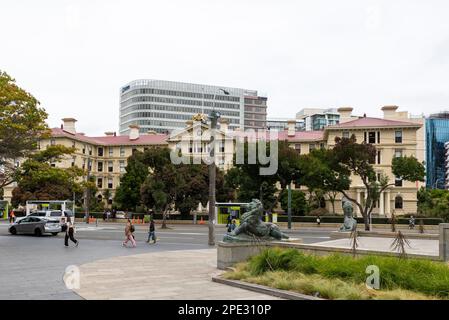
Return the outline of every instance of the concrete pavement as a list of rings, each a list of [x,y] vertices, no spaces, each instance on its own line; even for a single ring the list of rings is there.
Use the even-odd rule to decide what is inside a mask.
[[[216,268],[216,249],[208,249],[204,250],[191,250],[158,252],[122,257],[116,257],[97,261],[85,264],[80,267],[81,278],[79,290],[74,291],[85,299],[149,299],[176,300],[180,299],[207,300],[223,299],[230,300],[243,300],[247,299],[270,300],[278,299],[275,297],[217,283],[211,281],[212,276],[220,273]]]

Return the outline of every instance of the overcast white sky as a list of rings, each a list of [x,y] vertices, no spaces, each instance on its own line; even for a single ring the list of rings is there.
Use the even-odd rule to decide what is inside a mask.
[[[0,0],[0,68],[16,78],[18,84],[32,93],[49,113],[49,125],[59,126],[63,117],[78,118],[77,129],[89,135],[100,135],[105,131],[118,130],[119,88],[131,80],[143,78],[179,81],[255,89],[269,97],[269,116],[292,117],[303,107],[329,107],[352,106],[357,114],[381,116],[380,106],[394,104],[414,114],[436,112],[449,107],[449,1],[395,0],[318,0],[311,1],[263,0],[66,0],[12,1]]]

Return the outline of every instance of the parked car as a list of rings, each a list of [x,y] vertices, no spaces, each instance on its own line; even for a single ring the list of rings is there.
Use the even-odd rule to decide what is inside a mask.
[[[36,216],[32,216],[30,215],[15,222],[9,227],[8,231],[13,235],[20,234],[33,234],[36,236],[40,236],[44,234],[51,234],[55,236],[62,231],[62,227],[58,219],[49,219],[46,217]]]
[[[126,217],[126,213],[123,211],[117,211],[116,214],[116,218],[119,219],[125,219]]]

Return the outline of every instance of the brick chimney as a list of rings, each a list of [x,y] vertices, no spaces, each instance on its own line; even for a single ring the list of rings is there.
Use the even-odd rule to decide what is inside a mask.
[[[76,119],[72,118],[63,118],[62,120],[63,122],[62,129],[67,132],[72,134],[76,134],[76,131],[75,124],[77,121]]]
[[[383,118],[386,119],[392,119],[396,118],[396,112],[398,108],[398,106],[392,105],[388,105],[381,108],[381,109],[383,112]]]
[[[220,130],[226,133],[228,130],[228,126],[229,120],[224,118],[221,118],[220,121]]]
[[[289,137],[294,136],[295,136],[296,132],[296,120],[288,120],[287,123],[288,135]]]
[[[340,115],[340,118],[339,123],[342,123],[347,122],[353,120],[352,114],[353,108],[351,107],[340,107],[342,108],[338,108],[337,111]]]
[[[137,125],[129,125],[129,130],[130,128],[129,135],[129,139],[131,140],[135,140],[139,139],[139,131],[140,127]]]

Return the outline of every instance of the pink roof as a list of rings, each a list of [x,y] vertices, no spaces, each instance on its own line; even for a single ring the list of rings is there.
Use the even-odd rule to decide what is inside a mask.
[[[389,127],[387,126],[396,127],[421,127],[421,125],[417,123],[401,121],[384,119],[380,118],[365,117],[361,117],[361,118],[331,126],[326,127],[326,129],[346,128],[361,127]]]
[[[276,131],[271,132],[273,134],[277,133],[277,140],[287,140],[291,142],[310,141],[318,141],[323,140],[324,135],[324,131],[297,131],[294,136],[288,136],[288,130],[282,130],[284,131],[274,132]],[[256,133],[255,131],[251,132],[237,131],[232,131],[227,134],[234,137],[249,137]],[[270,139],[270,131],[266,131],[266,139]]]
[[[93,137],[89,137],[78,133],[74,134],[68,132],[62,129],[58,128],[52,128],[52,136],[57,137],[67,137],[74,138],[80,141],[98,145],[162,145],[167,144],[167,134],[141,134],[138,139],[130,140],[128,135]]]

